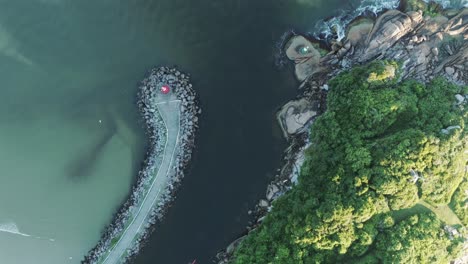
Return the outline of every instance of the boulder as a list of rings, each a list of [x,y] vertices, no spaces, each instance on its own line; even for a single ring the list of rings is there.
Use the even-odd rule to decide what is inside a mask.
[[[259,206],[265,208],[269,206],[269,205],[268,201],[267,201],[263,199],[261,201],[260,199]]]
[[[421,18],[417,15],[420,12],[412,13],[411,17],[407,14],[401,12],[397,10],[389,10],[380,16],[377,20],[365,43],[367,47],[365,49],[359,61],[363,62],[371,59],[380,54],[383,54],[401,38],[413,29],[417,25],[421,22]]]
[[[360,19],[350,24],[346,38],[352,46],[357,46],[362,45],[371,31],[373,27],[374,24],[372,20],[368,19]]]
[[[446,23],[445,23],[443,27],[443,31],[449,35],[454,36],[460,35],[467,34],[468,28],[468,8],[465,8],[456,16],[451,19]]]
[[[465,101],[465,97],[464,96],[460,94],[456,94],[455,97],[457,101],[458,106],[460,104],[461,104]]]
[[[289,102],[281,108],[277,115],[278,120],[282,129],[285,138],[288,138],[292,135],[300,133],[306,130],[309,126],[309,122],[317,115],[318,107],[310,102],[309,100],[303,98],[299,100],[294,100]]]
[[[429,19],[425,20],[423,27],[417,31],[421,34],[425,34],[430,35],[437,32],[441,31],[442,27],[443,24],[447,23],[448,19],[447,17],[443,16],[438,16],[434,17],[430,17]]]
[[[319,70],[320,54],[318,50],[314,48],[312,43],[304,37],[300,35],[295,35],[286,43],[285,48],[285,52],[287,57],[295,63],[295,73],[298,80],[301,81],[305,80],[308,76]]]
[[[269,185],[269,186],[267,190],[266,198],[270,201],[273,199],[276,194],[280,191],[278,187],[274,184],[273,184]]]

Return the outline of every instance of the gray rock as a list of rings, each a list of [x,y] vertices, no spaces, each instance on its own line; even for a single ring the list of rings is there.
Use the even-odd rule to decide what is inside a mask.
[[[271,184],[268,188],[266,198],[271,201],[274,196],[279,192],[279,188],[274,184]]]
[[[267,201],[263,199],[261,201],[260,199],[259,205],[260,207],[264,207],[265,208],[269,206],[269,205],[268,201]]]
[[[287,102],[289,103],[285,104],[277,114],[277,118],[283,131],[284,136],[287,138],[292,135],[300,133],[307,129],[309,123],[317,114],[317,110],[315,105],[311,104],[307,99],[303,98],[303,99]]]
[[[465,101],[465,97],[464,96],[460,94],[456,94],[455,97],[457,101],[457,104],[461,104]]]
[[[448,75],[453,75],[455,73],[455,69],[451,67],[447,67],[446,66],[445,71]]]
[[[401,12],[397,10],[390,10],[381,15],[377,20],[373,29],[366,41],[367,47],[359,60],[359,61],[363,62],[373,58],[379,54],[383,54],[401,38],[413,29],[416,25],[420,23],[422,18],[415,15],[410,17],[410,15]]]

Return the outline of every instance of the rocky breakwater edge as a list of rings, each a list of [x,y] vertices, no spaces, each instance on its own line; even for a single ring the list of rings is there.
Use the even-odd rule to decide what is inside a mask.
[[[196,94],[190,82],[189,75],[181,72],[174,68],[160,67],[151,69],[146,77],[141,83],[138,89],[137,100],[137,105],[143,121],[148,139],[148,148],[143,162],[135,183],[127,200],[114,215],[112,223],[106,228],[96,246],[88,252],[82,263],[103,263],[105,258],[119,240],[129,223],[134,217],[155,179],[155,173],[162,162],[162,157],[167,137],[165,124],[160,114],[154,99],[162,90],[161,85],[167,85],[180,101],[180,122],[179,139],[176,146],[174,167],[171,168],[171,175],[165,188],[160,191],[162,199],[153,205],[152,211],[147,212],[147,219],[140,232],[136,234],[133,243],[122,257],[121,262],[126,262],[139,251],[150,234],[154,229],[154,225],[163,219],[164,215],[174,198],[177,190],[189,165],[195,145],[195,138],[198,127],[198,122],[201,111]]]
[[[218,253],[215,262],[220,264],[229,263],[236,248],[250,231],[254,231],[272,208],[272,203],[296,184],[304,158],[304,150],[308,147],[309,129],[315,118],[326,110],[326,99],[329,88],[328,82],[339,73],[355,66],[378,60],[386,64],[385,72],[372,78],[383,78],[414,79],[426,83],[439,76],[443,76],[450,81],[459,85],[468,85],[468,8],[454,9],[445,9],[440,5],[419,0],[401,1],[397,9],[384,10],[373,16],[360,16],[344,26],[346,35],[342,38],[318,39],[309,34],[299,34],[291,32],[282,45],[282,52],[293,67],[296,78],[300,83],[297,97],[284,105],[277,113],[277,119],[287,140],[291,143],[284,156],[284,164],[268,187],[264,198],[248,213],[254,215],[255,220],[250,222],[244,234]],[[457,94],[453,100],[456,105],[465,105],[468,101],[468,94]]]

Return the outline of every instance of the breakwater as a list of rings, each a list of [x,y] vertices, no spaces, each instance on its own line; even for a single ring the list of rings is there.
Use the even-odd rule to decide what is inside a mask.
[[[103,233],[100,241],[85,257],[82,263],[114,263],[115,258],[122,263],[136,254],[151,231],[151,226],[163,218],[165,211],[174,197],[175,192],[183,177],[185,168],[190,160],[195,142],[195,133],[198,127],[198,117],[201,111],[197,103],[197,97],[187,74],[181,72],[174,68],[164,67],[151,69],[148,75],[141,83],[138,90],[137,105],[145,126],[146,133],[149,139],[149,144],[145,159],[129,197],[115,215],[112,222]]]

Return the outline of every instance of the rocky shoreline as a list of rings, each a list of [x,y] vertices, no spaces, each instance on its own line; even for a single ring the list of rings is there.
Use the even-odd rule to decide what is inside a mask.
[[[138,88],[137,105],[145,125],[145,130],[149,140],[149,144],[142,167],[129,197],[114,216],[112,222],[103,233],[100,240],[96,246],[88,252],[82,263],[99,263],[108,251],[119,238],[136,209],[147,192],[148,187],[153,181],[154,175],[150,174],[161,164],[161,157],[166,138],[166,131],[164,123],[158,111],[153,99],[159,91],[161,83],[169,85],[180,102],[180,139],[177,146],[174,172],[170,179],[166,188],[161,191],[163,199],[155,205],[150,213],[141,233],[134,242],[132,248],[128,250],[122,261],[126,261],[137,253],[151,232],[155,223],[163,218],[165,212],[175,197],[175,193],[184,175],[184,171],[190,162],[195,142],[195,137],[198,126],[198,119],[201,112],[196,94],[189,79],[189,75],[181,72],[175,68],[159,67],[151,70]]]
[[[307,35],[300,35],[293,32],[286,34],[289,38],[284,41],[281,53],[293,63],[296,78],[300,81],[298,97],[284,105],[277,113],[277,118],[285,136],[291,144],[285,152],[284,163],[273,181],[267,188],[266,196],[248,213],[254,215],[256,221],[250,222],[245,233],[217,254],[215,262],[219,264],[229,263],[236,248],[246,235],[257,227],[271,209],[271,203],[294,185],[303,161],[303,152],[307,147],[310,126],[315,118],[326,110],[326,99],[328,88],[328,81],[342,71],[375,60],[397,61],[402,65],[399,73],[396,68],[389,67],[385,74],[402,79],[412,78],[422,82],[427,82],[438,76],[442,76],[459,85],[468,85],[468,7],[458,10],[445,8],[435,3],[428,4],[419,0],[401,1],[398,9],[386,10],[374,16],[360,16],[346,25],[345,36],[341,41],[331,39],[319,40]],[[468,101],[468,95],[458,94],[455,100]]]

